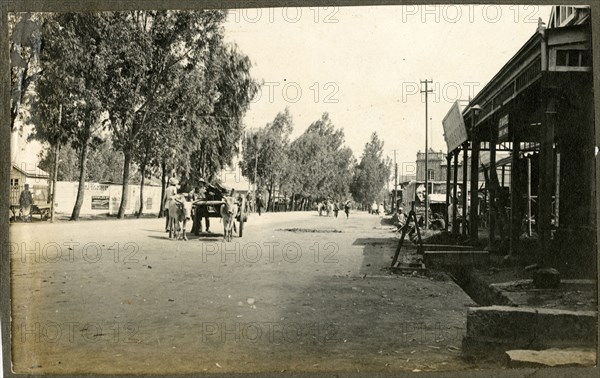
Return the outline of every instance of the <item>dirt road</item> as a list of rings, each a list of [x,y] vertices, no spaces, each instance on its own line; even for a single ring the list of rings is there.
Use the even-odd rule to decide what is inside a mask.
[[[467,307],[474,303],[455,283],[420,277],[393,275],[386,271],[396,243],[394,234],[380,224],[380,217],[354,212],[349,219],[317,216],[316,212],[294,213],[251,215],[243,237],[223,244],[221,234],[192,236],[188,242],[168,240],[163,219],[117,220],[21,224],[11,225],[13,312],[13,360],[15,371],[26,373],[168,374],[199,372],[366,371],[460,370],[474,368],[460,358],[460,347],[465,325]],[[211,230],[222,231],[219,219],[213,219]]]

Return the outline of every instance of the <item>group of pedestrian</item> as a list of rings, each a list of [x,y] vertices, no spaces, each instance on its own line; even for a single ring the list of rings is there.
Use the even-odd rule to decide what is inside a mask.
[[[370,214],[377,215],[384,215],[385,213],[385,208],[383,203],[378,204],[376,203],[378,202],[374,201],[373,202],[368,210]]]
[[[168,182],[163,199],[163,213],[166,219],[165,227],[165,231],[169,232],[170,228],[169,219],[169,206],[170,202],[176,198],[180,194],[181,186],[178,179],[174,176],[169,178]]]
[[[333,201],[330,196],[325,202],[319,202],[318,206],[319,216],[325,210],[328,216],[332,211],[336,219],[338,216],[342,208],[348,219],[351,206],[351,200],[339,201]],[[202,232],[202,218],[205,218],[205,232],[210,233],[210,220],[206,209],[199,206],[194,206],[192,214],[193,225],[191,232],[196,235]],[[167,219],[165,228],[167,232],[169,228],[168,221],[168,205],[169,201],[181,193],[181,186],[175,176],[168,179],[168,185],[163,199],[164,213]],[[246,193],[245,199],[246,207],[245,212],[257,212],[260,217],[266,207],[261,193],[257,189],[256,193],[250,192]],[[195,187],[193,192],[189,193],[187,199],[193,201],[215,199],[209,195],[206,181],[200,178],[199,185]],[[241,193],[237,199],[241,205]]]
[[[166,222],[165,229],[167,233],[169,230],[169,202],[181,194],[183,194],[181,185],[176,177],[170,177],[168,183],[163,201],[164,214],[166,218]],[[197,206],[192,208],[192,217],[193,223],[191,232],[195,235],[199,235],[202,230],[202,223],[201,218],[204,217],[206,226],[205,230],[208,234],[210,231],[210,221],[207,213],[203,215],[201,209]],[[204,179],[199,179],[199,185],[194,188],[194,191],[186,195],[186,200],[193,201],[207,199],[206,194],[206,183]]]
[[[317,207],[318,213],[321,217],[325,211],[326,216],[330,216],[330,213],[333,212],[334,217],[337,218],[340,210],[343,208],[347,218],[349,218],[349,214],[351,206],[351,201],[349,200],[344,201],[332,200],[330,196],[326,201],[318,202]]]

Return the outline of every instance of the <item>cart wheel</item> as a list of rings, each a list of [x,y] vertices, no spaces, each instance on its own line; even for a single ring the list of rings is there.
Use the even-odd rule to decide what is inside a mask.
[[[245,199],[246,198],[242,197],[239,220],[239,237],[241,238],[243,235],[244,219],[245,215],[244,211],[245,203]]]

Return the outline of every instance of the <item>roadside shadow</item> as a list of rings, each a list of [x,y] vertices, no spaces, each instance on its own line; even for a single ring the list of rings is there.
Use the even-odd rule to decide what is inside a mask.
[[[164,234],[163,236],[159,236],[149,235],[147,237],[160,240],[169,240],[168,233],[164,232]]]
[[[222,241],[223,236],[218,234],[202,234],[198,236],[190,233],[187,233],[186,237],[187,235],[188,240],[195,240],[211,242],[218,241]],[[164,232],[164,236],[147,235],[148,238],[156,239],[161,240],[173,240],[175,239],[170,239],[167,232]]]
[[[363,259],[359,273],[363,274],[366,273],[371,273],[375,270],[379,270],[390,266],[398,241],[395,237],[387,237],[383,238],[359,238],[354,241],[353,245],[358,246],[363,246]]]
[[[394,363],[398,359],[407,360],[416,358],[415,351],[422,351],[430,344],[438,347],[431,351],[431,364],[438,358],[450,359],[459,358],[453,351],[447,350],[446,345],[460,345],[467,311],[463,304],[466,295],[460,290],[444,291],[445,297],[439,296],[435,284],[418,280],[410,281],[362,277],[323,276],[294,292],[302,294],[290,298],[280,313],[272,321],[280,324],[283,329],[287,326],[292,332],[275,334],[281,339],[273,341],[294,346],[289,352],[291,358],[310,361],[317,364],[325,355],[338,368],[344,370],[363,369],[374,361]],[[401,369],[402,363],[389,368]],[[421,355],[420,359],[428,358]],[[434,293],[435,297],[428,295]]]
[[[198,240],[199,241],[214,242],[218,242],[223,241],[223,236],[218,234],[209,234],[211,235],[206,235],[194,236],[193,238]]]
[[[393,222],[392,221],[391,216],[385,216],[380,219],[380,225],[386,225],[393,226]]]

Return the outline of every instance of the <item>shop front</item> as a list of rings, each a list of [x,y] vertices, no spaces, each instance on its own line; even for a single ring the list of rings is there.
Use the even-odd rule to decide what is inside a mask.
[[[591,65],[591,32],[589,23],[584,20],[580,23],[547,28],[540,24],[536,32],[464,109],[451,108],[444,122],[448,152],[448,168],[461,157],[464,164],[470,164],[470,186],[463,176],[462,190],[470,192],[469,203],[463,198],[463,216],[469,220],[468,226],[454,232],[461,232],[474,244],[480,243],[480,225],[485,225],[488,250],[505,252],[509,257],[523,252],[519,245],[524,236],[535,237],[537,244],[534,259],[540,266],[553,267],[564,270],[585,269],[585,275],[595,276],[596,261],[595,214],[594,98]],[[480,196],[481,188],[484,188],[486,213],[481,212]],[[447,187],[456,189],[458,179],[455,175],[447,180]],[[459,203],[458,198],[447,196],[447,205]],[[482,150],[489,154],[489,160],[482,165]],[[484,183],[477,177],[480,170],[485,173]],[[450,132],[452,127],[462,128],[461,132]],[[499,153],[508,153],[503,158]]]

